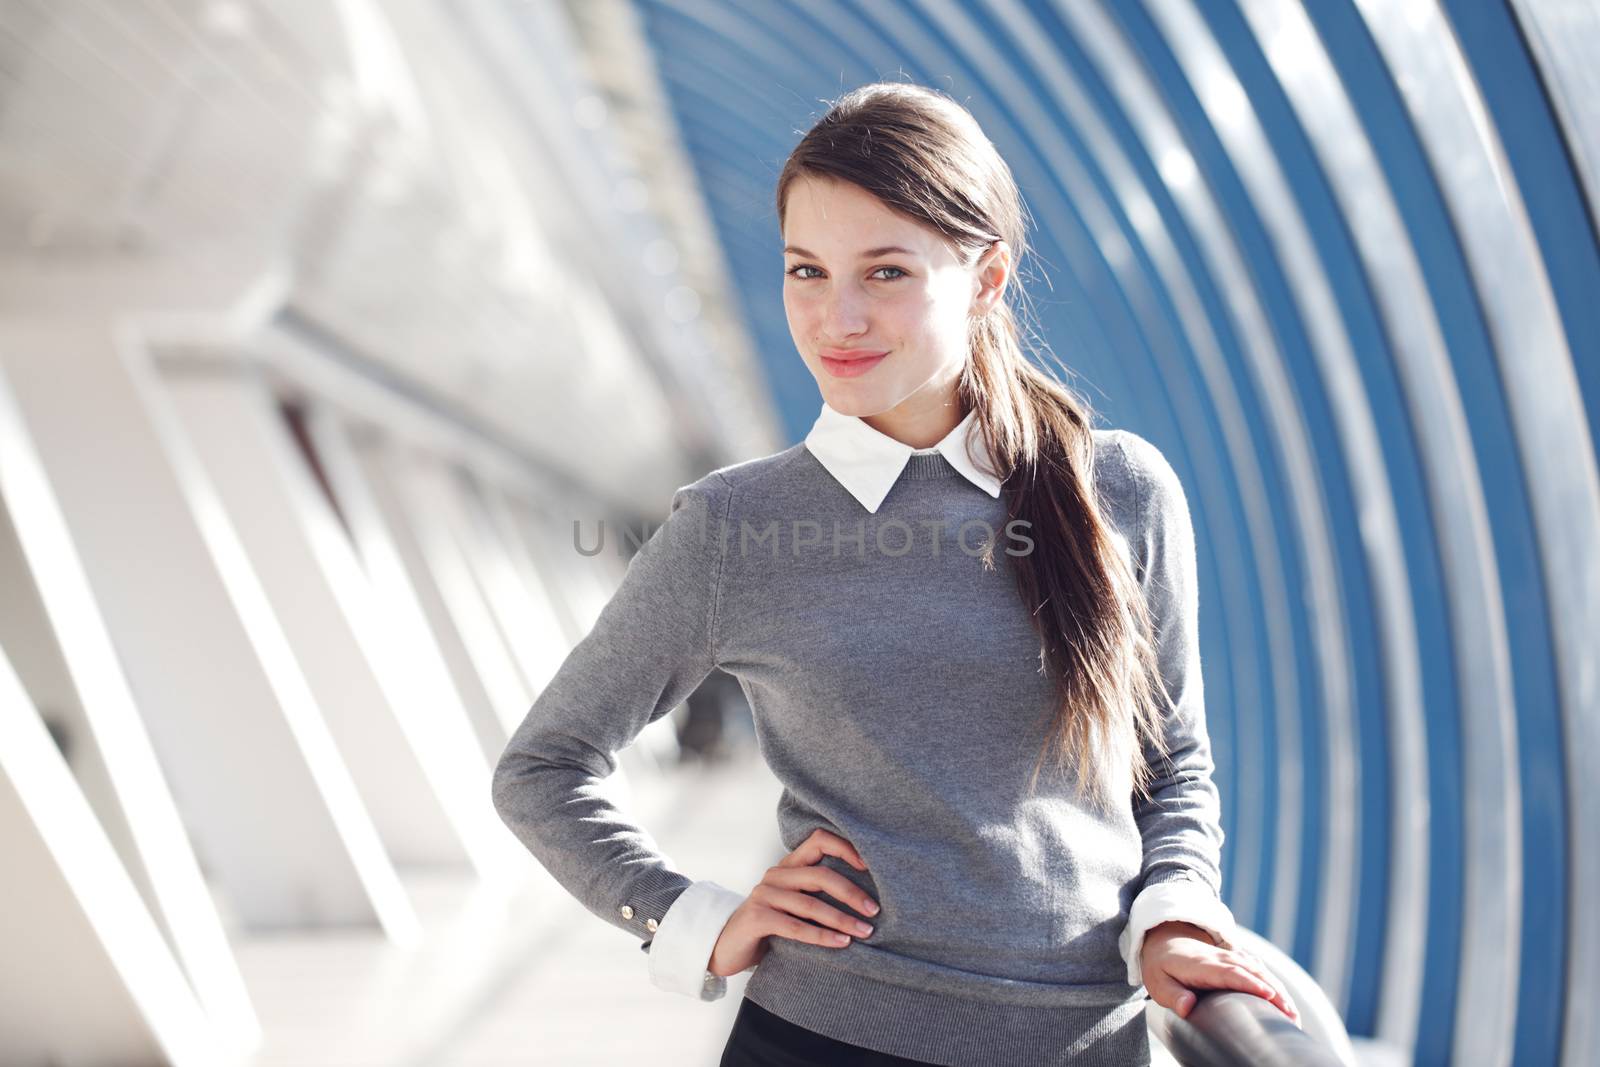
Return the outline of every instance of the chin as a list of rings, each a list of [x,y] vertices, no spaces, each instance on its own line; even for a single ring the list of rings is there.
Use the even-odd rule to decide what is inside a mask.
[[[821,390],[825,403],[840,414],[856,417],[866,417],[876,415],[888,410],[895,405],[880,395],[880,390],[865,389],[859,390],[838,387],[838,382],[830,380]]]

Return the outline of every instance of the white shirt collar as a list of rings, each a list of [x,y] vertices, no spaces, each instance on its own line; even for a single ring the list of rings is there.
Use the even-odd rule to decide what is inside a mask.
[[[998,498],[1002,482],[988,469],[993,467],[973,410],[932,449],[916,449],[877,430],[858,417],[842,415],[824,402],[818,418],[804,441],[808,449],[830,473],[871,513],[876,512],[914,452],[938,451],[961,474],[992,497]],[[985,460],[985,467],[975,466],[966,453],[969,435],[974,453]]]

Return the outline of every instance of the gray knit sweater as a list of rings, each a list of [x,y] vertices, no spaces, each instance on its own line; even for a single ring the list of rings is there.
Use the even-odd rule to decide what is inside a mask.
[[[1176,475],[1154,445],[1127,431],[1095,430],[1094,483],[1107,517],[1125,539],[1157,630],[1154,644],[1173,705],[1165,709],[1170,758],[1157,763],[1153,800],[1105,815],[1074,798],[1070,781],[1045,772],[1034,795],[1026,791],[1054,695],[1039,668],[1039,642],[1015,585],[1011,554],[1030,550],[1029,530],[1008,525],[1003,502],[974,487],[940,453],[913,454],[876,512],[869,514],[803,445],[711,473],[674,493],[668,518],[632,559],[618,590],[518,727],[494,773],[493,801],[505,822],[561,884],[595,914],[645,940],[693,877],[673,867],[650,836],[596,787],[640,730],[678,705],[715,666],[737,677],[752,704],[761,754],[784,787],[776,812],[782,847],[791,850],[819,826],[853,843],[869,869],[822,859],[881,903],[872,935],[833,949],[774,936],[744,995],[787,1019],[840,1040],[938,1064],[1137,1064],[1149,1061],[1141,988],[1131,985],[1118,942],[1135,895],[1145,886],[1182,879],[1220,896],[1220,826],[1198,656],[1195,548],[1186,499]],[[993,571],[977,555],[989,535],[996,543]]]

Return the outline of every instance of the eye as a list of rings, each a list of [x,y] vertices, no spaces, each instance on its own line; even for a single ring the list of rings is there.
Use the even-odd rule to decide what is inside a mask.
[[[804,280],[809,280],[811,276],[799,274],[798,272],[808,270],[817,270],[817,268],[804,264],[799,264],[788,269],[785,274]]]
[[[895,280],[901,276],[905,276],[909,273],[900,268],[892,266],[886,266],[875,269],[873,273],[875,275],[882,271],[895,271],[897,276],[889,278],[882,278],[878,280]]]

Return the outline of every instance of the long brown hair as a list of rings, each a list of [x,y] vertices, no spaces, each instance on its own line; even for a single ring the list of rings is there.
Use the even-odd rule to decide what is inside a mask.
[[[1056,679],[1058,697],[1030,784],[1032,790],[1053,747],[1058,770],[1072,759],[1079,791],[1111,811],[1129,798],[1116,796],[1116,782],[1126,781],[1144,799],[1152,777],[1145,746],[1160,758],[1168,754],[1160,718],[1170,699],[1156,667],[1148,613],[1135,577],[1121,555],[1092,488],[1092,410],[1085,400],[1027,358],[1024,348],[1055,358],[1035,333],[1020,326],[1031,312],[1020,284],[1008,284],[1004,299],[970,323],[970,356],[957,388],[963,410],[975,409],[984,442],[999,468],[1009,519],[1026,521],[1033,551],[1012,556],[1018,587],[1041,639],[1041,670]],[[777,180],[776,203],[780,227],[793,181],[803,175],[847,181],[874,195],[886,206],[940,233],[971,266],[999,239],[1010,245],[1014,274],[1025,253],[1026,218],[1021,197],[1009,168],[968,111],[943,92],[892,81],[862,86],[840,97],[792,150]]]

